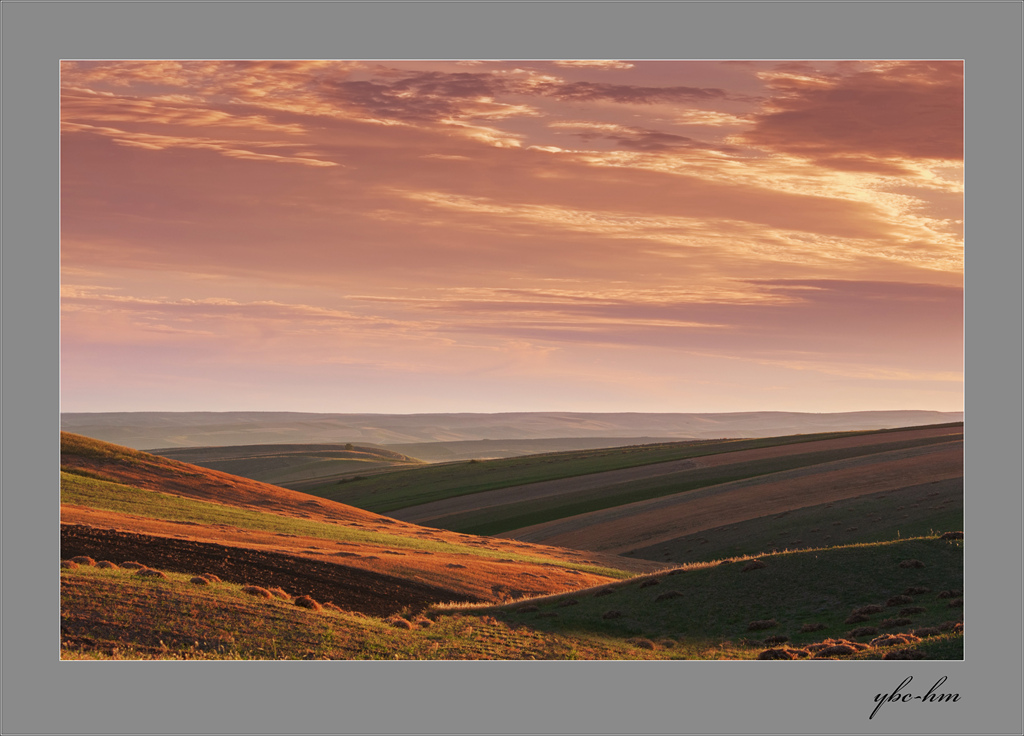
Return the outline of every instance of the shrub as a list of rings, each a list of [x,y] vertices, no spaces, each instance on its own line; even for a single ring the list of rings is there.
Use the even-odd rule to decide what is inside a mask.
[[[807,633],[823,629],[825,628],[825,624],[821,623],[806,623],[802,625],[801,630],[802,633]]]
[[[167,579],[167,575],[162,571],[144,567],[144,568],[138,570],[136,574],[140,576],[147,577],[153,577],[163,579]]]
[[[872,604],[857,608],[852,611],[851,615],[868,615],[882,612],[885,609],[881,606],[876,604]]]
[[[847,636],[851,637],[874,636],[878,634],[878,629],[875,627],[859,627],[848,632],[847,631]]]
[[[119,569],[115,563],[105,560],[96,563],[97,568],[104,569]]]
[[[247,585],[240,590],[245,593],[257,597],[266,598],[268,599],[272,597],[270,591],[259,586]]]
[[[295,599],[294,605],[316,611],[322,610],[322,605],[306,594]]]
[[[767,565],[763,561],[759,560],[752,560],[747,563],[744,566],[741,570],[741,572],[746,572],[759,569],[765,568]]]
[[[201,576],[195,576],[190,579],[190,583],[197,585],[204,586],[210,584],[208,580]]]
[[[795,655],[790,653],[786,648],[769,648],[759,653],[757,657],[758,660],[787,660],[796,659]]]
[[[747,630],[752,631],[767,629],[777,626],[778,622],[774,619],[769,619],[765,620],[759,620],[751,621],[748,625]]]
[[[72,560],[62,560],[60,564],[61,568],[66,569],[77,569],[81,566],[77,563]]]
[[[893,607],[910,603],[914,600],[911,597],[906,595],[897,595],[889,598],[886,602],[886,607]]]
[[[910,559],[908,560],[904,560],[899,563],[899,568],[922,568],[926,566],[922,561],[915,559]]]
[[[86,556],[78,556],[71,558],[71,561],[76,563],[80,565],[91,566],[95,566],[96,562],[93,558]]]

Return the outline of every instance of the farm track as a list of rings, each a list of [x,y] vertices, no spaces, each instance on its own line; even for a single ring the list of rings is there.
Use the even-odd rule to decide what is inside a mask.
[[[65,559],[81,555],[117,563],[133,561],[164,571],[199,574],[212,572],[228,582],[281,588],[293,596],[308,595],[321,602],[332,602],[344,609],[376,616],[388,616],[407,608],[418,613],[431,604],[453,601],[476,602],[482,599],[446,589],[360,569],[283,554],[202,542],[91,528],[81,525],[61,524],[61,556]]]
[[[457,497],[410,507],[387,513],[388,517],[412,523],[449,527],[458,520],[460,514],[476,514],[485,509],[495,509],[512,504],[555,499],[631,483],[655,480],[695,470],[774,460],[819,452],[848,451],[852,449],[877,447],[881,450],[900,442],[941,441],[945,436],[952,440],[962,438],[962,428],[936,427],[881,434],[872,434],[720,453],[692,458],[657,463],[554,480],[515,486]]]

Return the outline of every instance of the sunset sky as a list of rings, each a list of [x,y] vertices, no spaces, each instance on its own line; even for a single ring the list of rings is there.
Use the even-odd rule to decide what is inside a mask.
[[[128,61],[67,61],[61,69],[61,411],[226,411],[382,412],[617,411],[661,412],[963,410],[963,64],[958,61]]]

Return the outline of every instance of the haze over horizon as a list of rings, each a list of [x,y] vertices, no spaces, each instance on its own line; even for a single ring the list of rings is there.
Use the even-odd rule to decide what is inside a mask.
[[[61,66],[61,411],[269,411],[382,414],[528,412],[834,412],[963,409],[963,64],[958,61],[110,61],[66,61]]]

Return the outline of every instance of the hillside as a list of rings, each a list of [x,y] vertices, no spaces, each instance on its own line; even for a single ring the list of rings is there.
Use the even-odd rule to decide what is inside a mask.
[[[606,438],[618,446],[624,437],[635,444],[643,438],[699,439],[765,437],[798,434],[879,429],[963,421],[963,412],[900,411],[836,413],[754,412],[730,413],[614,413],[534,412],[483,414],[468,413],[395,415],[383,414],[325,414],[274,412],[148,412],[62,413],[60,429],[139,449],[236,445],[343,443],[389,445],[462,441],[579,438]]]
[[[651,568],[651,564],[609,555],[582,553],[505,540],[492,540],[416,526],[301,493],[62,432],[61,522],[63,556],[108,556],[119,550],[130,559],[156,548],[167,549],[163,557],[146,563],[173,570],[189,566],[179,560],[183,543],[197,556],[214,559],[228,555],[236,569],[228,576],[241,583],[272,565],[262,558],[251,564],[245,562],[247,554],[284,555],[292,566],[304,569],[327,562],[334,571],[345,568],[438,588],[435,600],[493,600],[591,584]],[[337,602],[345,599],[342,585]]]
[[[304,487],[399,468],[421,465],[422,461],[394,451],[376,447],[358,446],[347,444],[290,444],[211,447],[165,448],[151,450],[152,454],[264,482],[298,490]]]

